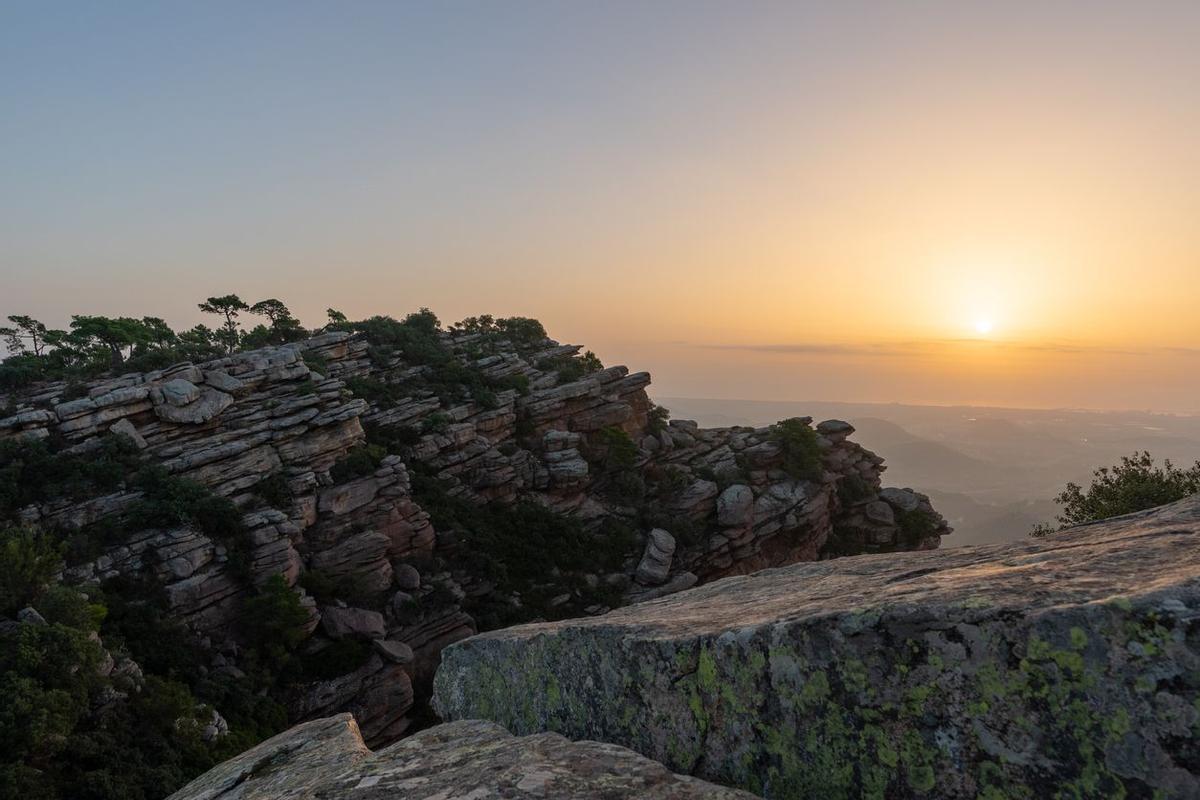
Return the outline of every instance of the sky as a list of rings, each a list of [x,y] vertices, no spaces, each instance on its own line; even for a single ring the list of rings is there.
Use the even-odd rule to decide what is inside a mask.
[[[355,317],[431,308],[447,323],[479,312],[540,318],[556,339],[588,345],[605,361],[651,371],[658,395],[1200,411],[1200,2],[1121,2],[595,2],[52,2],[0,1],[0,315],[25,313],[62,327],[71,313],[163,317],[180,328],[202,321],[195,304],[213,294],[281,298],[308,325],[320,324],[329,305]]]

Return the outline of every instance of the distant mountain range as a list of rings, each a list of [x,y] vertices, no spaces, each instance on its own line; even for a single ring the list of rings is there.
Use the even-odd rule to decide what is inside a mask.
[[[1087,483],[1094,469],[1118,462],[1121,456],[1143,450],[1183,465],[1200,458],[1200,417],[1133,411],[1110,412],[816,401],[760,401],[661,397],[656,400],[670,409],[674,418],[694,419],[702,425],[765,425],[782,418],[799,415],[844,419],[857,427],[856,440],[886,459],[885,484],[911,487],[927,493],[957,531],[942,546],[1013,540],[1024,537],[1035,523],[1052,521],[1058,509],[1052,499],[1070,481]]]

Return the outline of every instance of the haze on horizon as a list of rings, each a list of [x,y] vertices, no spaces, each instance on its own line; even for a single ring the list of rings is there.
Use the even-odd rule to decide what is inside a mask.
[[[536,316],[560,340],[585,343],[606,361],[652,371],[656,396],[1152,409],[1200,414],[1200,89],[1200,4],[1192,2],[828,3],[375,3],[260,2],[55,4],[0,1],[0,315],[24,313],[63,327],[72,313],[163,317],[179,328],[201,321],[195,303],[213,294],[283,298],[306,325],[319,325],[329,304],[354,317],[431,307],[447,322],[477,313]]]

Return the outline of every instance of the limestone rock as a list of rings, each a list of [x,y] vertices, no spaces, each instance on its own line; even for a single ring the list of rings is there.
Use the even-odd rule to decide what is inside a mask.
[[[170,796],[168,800],[429,800],[528,800],[550,798],[557,800],[731,800],[753,796],[667,771],[663,766],[623,748],[596,742],[572,742],[553,733],[517,738],[491,722],[467,721],[435,726],[375,753],[368,750],[351,715],[344,714],[299,725],[210,770]]]
[[[1158,509],[1081,527],[1022,543],[837,559],[793,566],[732,578],[593,618],[521,626],[474,637],[447,648],[436,680],[435,705],[444,720],[488,716],[519,734],[545,729],[626,745],[679,771],[776,797],[878,796],[960,798],[981,795],[1047,797],[1081,790],[1090,796],[1200,797],[1200,770],[1193,744],[1200,712],[1200,495]]]

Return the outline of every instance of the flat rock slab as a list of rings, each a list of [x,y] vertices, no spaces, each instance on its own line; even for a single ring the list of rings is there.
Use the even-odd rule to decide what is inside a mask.
[[[555,733],[516,738],[493,722],[463,721],[433,727],[372,754],[365,746],[352,716],[344,714],[301,724],[212,769],[172,795],[167,800],[488,800],[604,798],[608,800],[741,800],[752,795],[669,772],[665,767],[620,746],[592,742],[572,742]]]
[[[492,718],[518,734],[547,730],[625,745],[678,771],[774,798],[899,798],[1200,797],[1200,495],[1162,508],[1078,528],[1023,543],[847,558],[792,566],[729,579],[594,618],[521,626],[476,636],[447,648],[436,679],[435,706],[444,719]]]

